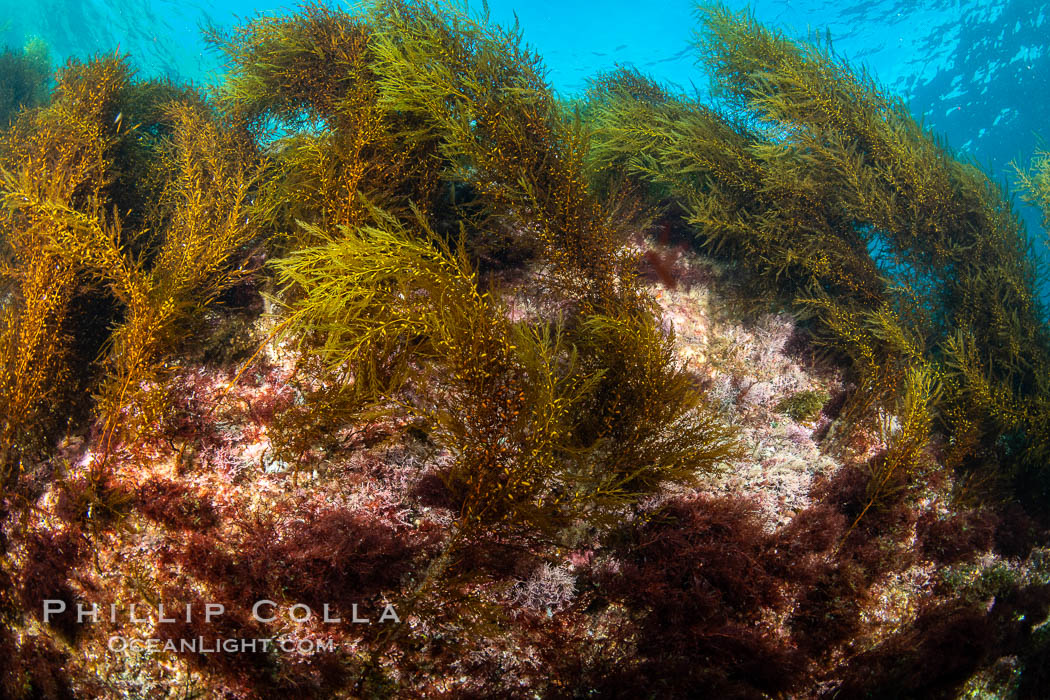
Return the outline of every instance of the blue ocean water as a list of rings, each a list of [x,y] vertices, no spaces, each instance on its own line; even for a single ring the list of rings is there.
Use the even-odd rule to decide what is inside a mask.
[[[734,8],[751,7],[760,20],[794,38],[830,36],[836,52],[856,65],[863,65],[886,89],[907,99],[914,113],[961,153],[976,160],[1002,182],[1011,180],[1011,161],[1026,165],[1042,139],[1050,139],[1050,54],[1050,2],[1041,0],[782,0],[727,1]],[[205,25],[227,26],[258,13],[286,12],[290,3],[261,0],[0,0],[0,42],[17,47],[33,36],[44,39],[58,57],[119,50],[130,54],[141,75],[168,77],[202,83],[216,80],[221,73],[220,58],[203,44],[200,28]],[[544,59],[552,85],[565,95],[582,91],[588,77],[619,64],[630,64],[685,91],[704,90],[707,78],[694,66],[695,56],[690,44],[696,25],[690,0],[674,0],[648,5],[628,0],[568,0],[550,1],[491,0],[488,4],[493,22],[519,22],[526,40]],[[1035,238],[1042,236],[1037,213],[1027,206],[1018,207]],[[469,6],[480,11],[480,1]]]

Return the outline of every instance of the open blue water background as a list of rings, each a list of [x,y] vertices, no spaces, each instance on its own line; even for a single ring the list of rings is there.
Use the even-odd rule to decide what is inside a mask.
[[[837,54],[866,67],[888,90],[906,98],[916,116],[945,137],[949,145],[980,163],[1001,182],[1012,181],[1011,160],[1026,165],[1038,145],[1048,146],[1050,130],[1050,0],[753,0],[728,0],[732,8],[752,7],[759,19],[795,38],[830,34]],[[221,72],[220,58],[201,41],[201,25],[227,26],[256,14],[287,11],[293,4],[259,0],[0,0],[0,43],[18,47],[35,35],[49,43],[56,59],[118,49],[129,54],[142,76],[164,76],[201,83],[214,81]],[[582,91],[588,77],[619,64],[632,64],[652,76],[690,91],[707,87],[706,77],[696,68],[690,43],[695,26],[692,1],[670,0],[653,5],[628,0],[578,0],[540,1],[490,0],[492,21],[509,24],[517,17],[527,42],[543,56],[552,85],[564,95]],[[1019,207],[1045,258],[1045,238],[1034,210]]]

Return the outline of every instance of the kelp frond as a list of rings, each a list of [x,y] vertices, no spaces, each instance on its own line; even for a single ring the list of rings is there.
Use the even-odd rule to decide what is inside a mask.
[[[382,104],[388,109],[414,116],[422,132],[438,136],[440,151],[450,164],[450,176],[471,186],[492,215],[508,220],[522,229],[522,236],[536,236],[552,269],[557,293],[577,300],[585,314],[634,303],[629,274],[634,261],[624,247],[624,229],[590,191],[583,170],[588,137],[579,119],[567,123],[545,80],[538,57],[523,45],[518,28],[502,29],[483,24],[453,10],[400,2],[377,2],[370,19],[377,29],[372,43]]]
[[[721,4],[703,4],[697,9],[702,26],[696,45],[725,105],[724,113],[668,93],[636,72],[621,70],[594,81],[587,110],[595,122],[588,171],[597,181],[624,176],[644,184],[653,203],[681,213],[704,247],[742,272],[755,299],[787,307],[811,321],[816,339],[851,366],[858,388],[841,419],[848,425],[869,420],[879,410],[893,410],[911,371],[931,372],[942,378],[946,390],[938,396],[938,427],[957,439],[959,463],[982,464],[1009,474],[1046,472],[1029,458],[1050,448],[1050,432],[1035,425],[1047,417],[1042,394],[1050,358],[1046,313],[1036,297],[1038,274],[1028,237],[1001,190],[973,165],[963,162],[912,118],[902,101],[887,96],[871,78],[850,68],[827,48],[794,42],[758,23],[750,12],[734,13]],[[960,332],[973,340],[967,361],[961,360],[955,338]],[[979,374],[961,368],[977,362],[992,393],[973,385]],[[1021,181],[1038,193],[1040,165]],[[1030,448],[1003,447],[1025,440]]]
[[[560,462],[565,454],[568,418],[582,388],[559,363],[564,349],[558,332],[510,324],[498,303],[480,290],[462,242],[454,251],[428,229],[410,233],[389,219],[387,226],[347,230],[324,245],[299,251],[277,263],[280,278],[300,291],[290,311],[294,320],[289,329],[305,337],[319,337],[318,351],[330,362],[349,370],[355,391],[374,402],[399,401],[404,408],[425,418],[432,425],[432,437],[455,458],[445,478],[469,527],[536,525],[549,520],[564,507],[570,493],[555,494]]]
[[[86,390],[90,372],[80,372],[75,387],[63,381],[58,364],[73,330],[105,337],[104,386],[99,390],[97,411],[112,436],[117,421],[130,433],[154,420],[163,404],[164,365],[180,341],[185,322],[235,280],[230,258],[256,234],[244,208],[254,177],[255,151],[238,129],[222,124],[196,93],[133,83],[125,61],[107,56],[85,64],[71,62],[61,74],[50,105],[22,115],[0,142],[3,170],[5,277],[14,281],[14,302],[5,306],[5,341],[14,365],[35,368],[23,378],[2,381],[7,405],[21,410],[5,420],[3,443],[10,446],[38,413],[32,405],[56,404],[60,393]],[[124,307],[123,318],[74,319],[66,317],[73,298],[99,294],[105,289],[112,300],[107,307]],[[140,169],[144,186],[129,189],[117,187],[131,166]],[[48,281],[36,271],[40,264],[56,272]],[[149,118],[149,122],[125,123],[125,108],[130,118]],[[94,351],[104,350],[102,340],[95,340]],[[95,357],[79,358],[87,366]],[[32,377],[47,370],[51,377]],[[94,308],[107,309],[105,300]]]
[[[425,419],[432,427],[431,438],[454,455],[445,479],[470,527],[552,528],[585,514],[598,519],[669,482],[690,481],[737,454],[732,432],[705,407],[694,383],[674,361],[672,338],[661,331],[656,319],[640,312],[624,317],[591,316],[570,332],[549,324],[532,325],[509,321],[499,301],[480,288],[462,239],[455,250],[422,224],[412,233],[389,218],[386,226],[346,229],[323,245],[301,250],[276,263],[282,280],[292,288],[289,330],[313,341],[308,350],[319,354],[343,373],[365,402],[394,404]]]
[[[1022,190],[1022,196],[1026,202],[1038,207],[1042,213],[1044,230],[1050,231],[1050,152],[1041,149],[1032,160],[1030,169],[1024,170],[1018,166],[1014,166],[1019,185]]]

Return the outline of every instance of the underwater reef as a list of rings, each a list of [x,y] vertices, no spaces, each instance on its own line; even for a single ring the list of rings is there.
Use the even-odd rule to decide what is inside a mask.
[[[447,4],[377,0],[350,11],[319,3],[206,32],[227,73],[209,88],[136,78],[133,57],[109,54],[51,69],[45,46],[4,51],[0,76],[0,698],[483,698],[1048,697],[1050,684],[1050,329],[1033,242],[1003,188],[921,126],[902,103],[823,44],[803,44],[715,3],[697,6],[697,55],[714,97],[701,103],[624,66],[594,77],[585,96],[558,97],[521,33]],[[1042,151],[1014,168],[1017,193],[1050,218],[1050,156]]]

